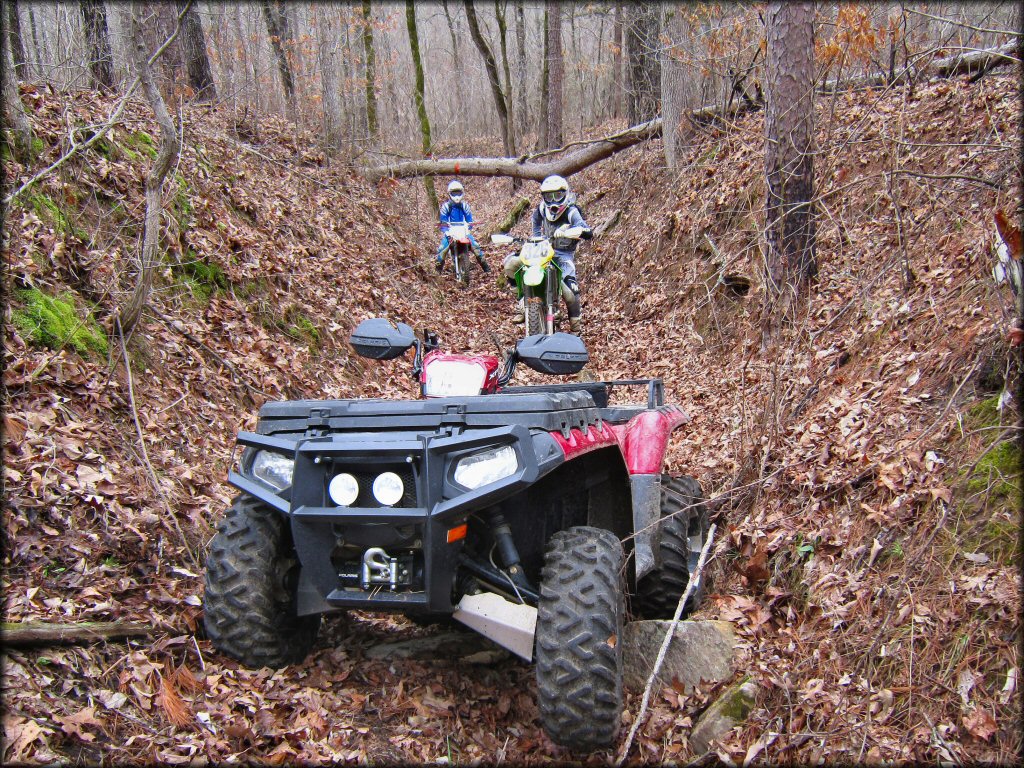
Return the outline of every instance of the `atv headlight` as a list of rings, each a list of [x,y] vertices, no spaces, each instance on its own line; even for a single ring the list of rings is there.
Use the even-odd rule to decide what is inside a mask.
[[[479,395],[485,382],[486,374],[484,367],[477,363],[465,361],[451,360],[433,360],[426,366],[425,373],[424,396],[432,397]]]
[[[259,479],[279,490],[283,490],[291,485],[294,466],[294,460],[281,454],[270,451],[262,450],[256,453],[252,466],[252,473]]]
[[[466,488],[473,490],[493,482],[509,477],[518,470],[519,465],[515,450],[510,446],[506,445],[477,453],[458,460],[455,467],[453,478],[456,483]]]
[[[358,482],[354,476],[348,473],[340,473],[332,478],[328,487],[328,492],[331,499],[339,506],[351,506],[356,500],[359,494],[359,487]]]
[[[375,499],[383,506],[393,506],[399,502],[404,494],[404,484],[401,478],[395,472],[384,472],[376,477],[372,486],[372,492]]]

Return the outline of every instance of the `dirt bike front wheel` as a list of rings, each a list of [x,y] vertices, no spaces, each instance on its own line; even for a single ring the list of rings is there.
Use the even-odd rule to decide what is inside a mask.
[[[541,334],[545,334],[546,324],[545,309],[543,301],[540,297],[528,297],[525,303],[526,331],[526,336]]]
[[[455,255],[456,269],[456,279],[464,288],[468,288],[470,284],[470,261],[468,248],[458,250]]]

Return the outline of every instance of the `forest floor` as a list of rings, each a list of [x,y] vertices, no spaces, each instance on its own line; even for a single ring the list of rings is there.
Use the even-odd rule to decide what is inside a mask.
[[[710,595],[696,617],[734,621],[739,642],[736,674],[758,684],[754,712],[715,747],[723,761],[1013,762],[1020,754],[1020,357],[1008,340],[1014,305],[1008,287],[994,284],[995,211],[1020,212],[1020,72],[823,97],[818,106],[819,274],[799,311],[766,334],[762,314],[763,128],[760,114],[690,132],[677,171],[665,170],[660,141],[629,150],[571,179],[591,225],[620,221],[578,253],[590,374],[599,379],[657,376],[692,419],[672,442],[668,468],[700,478],[721,533],[712,551]],[[374,661],[365,655],[374,644],[434,632],[398,618],[361,613],[326,620],[315,650],[304,663],[283,669],[246,669],[216,653],[202,633],[203,552],[233,493],[226,481],[238,430],[253,428],[259,406],[272,398],[415,397],[407,359],[371,365],[350,353],[345,340],[357,321],[381,315],[438,331],[449,349],[491,351],[516,339],[512,295],[478,270],[468,291],[431,269],[438,234],[419,181],[367,183],[319,156],[310,139],[282,122],[235,123],[227,112],[187,110],[182,156],[167,194],[165,256],[148,311],[124,350],[111,331],[110,308],[123,302],[133,282],[155,125],[142,103],[131,105],[114,135],[21,197],[6,215],[3,590],[6,622],[112,621],[144,625],[152,636],[95,644],[3,649],[3,763],[109,764],[224,762],[609,762],[615,752],[576,756],[550,742],[539,725],[532,668],[513,659],[475,666],[456,659]],[[67,126],[101,122],[114,105],[92,94],[65,96],[31,88],[24,94],[43,152],[30,168],[5,161],[7,190],[68,150]],[[722,686],[706,686],[690,695],[658,690],[629,762],[690,760],[689,727]],[[515,200],[509,180],[469,179],[468,199],[485,231]],[[45,346],[32,339],[32,312],[42,306],[64,319],[62,338]],[[444,147],[442,155],[494,152],[494,147]],[[627,696],[625,724],[639,711],[640,691]]]

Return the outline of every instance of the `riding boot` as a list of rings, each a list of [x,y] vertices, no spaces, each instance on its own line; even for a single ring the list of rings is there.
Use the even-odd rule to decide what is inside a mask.
[[[482,252],[478,251],[477,254],[477,259],[480,266],[484,273],[490,273],[490,268],[489,264],[485,261],[484,256]]]
[[[515,323],[525,323],[525,297],[521,297],[518,301],[516,313],[514,319]]]

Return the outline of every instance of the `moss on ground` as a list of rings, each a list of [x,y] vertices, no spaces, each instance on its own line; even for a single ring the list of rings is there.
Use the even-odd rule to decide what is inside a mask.
[[[40,219],[51,226],[58,235],[71,235],[85,242],[89,239],[88,233],[76,226],[54,199],[43,193],[26,196],[25,203],[32,208]]]
[[[207,303],[213,294],[219,290],[225,290],[229,287],[230,283],[224,271],[217,265],[200,258],[193,250],[189,249],[184,260],[172,266],[172,271],[187,288],[194,297],[203,303]]]
[[[84,357],[92,353],[106,355],[108,348],[107,338],[88,310],[79,310],[72,295],[67,293],[52,297],[35,288],[17,291],[17,296],[24,304],[23,308],[13,309],[12,319],[21,334],[31,343],[57,350],[69,345]]]
[[[125,140],[124,151],[132,160],[139,160],[143,154],[147,156],[151,159],[156,159],[158,152],[156,143],[152,136],[144,131],[138,131],[128,135]]]
[[[275,326],[294,339],[307,343],[312,351],[318,351],[321,337],[320,332],[315,325],[301,310],[297,305],[293,304],[287,307],[282,318],[274,321]]]

